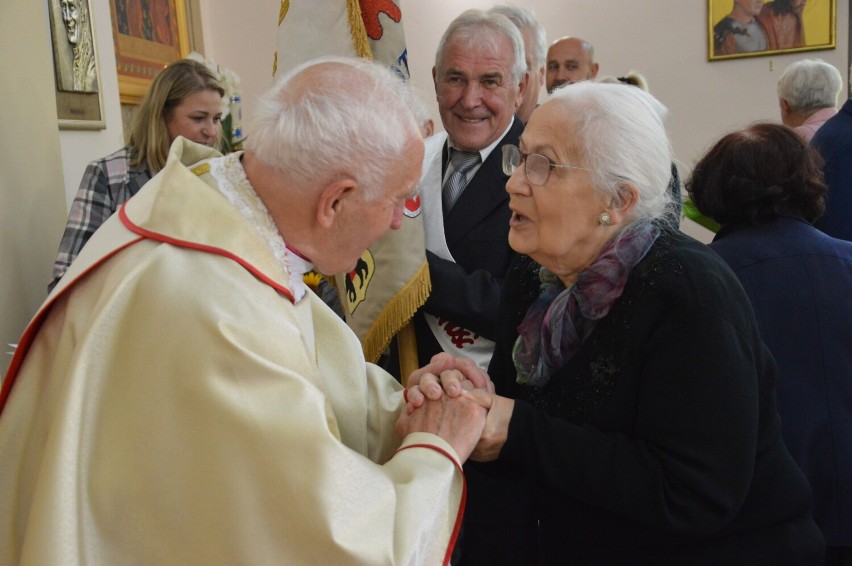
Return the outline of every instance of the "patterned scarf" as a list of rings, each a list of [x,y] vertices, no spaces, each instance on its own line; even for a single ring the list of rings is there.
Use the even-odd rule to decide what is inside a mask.
[[[513,349],[512,356],[517,372],[517,383],[541,387],[547,384],[554,372],[565,365],[592,331],[596,322],[606,316],[614,303],[622,294],[629,274],[647,253],[660,233],[659,227],[650,220],[642,220],[634,223],[606,245],[590,266],[580,273],[574,285],[567,289],[552,273],[542,268],[540,275],[543,284],[541,294],[530,307],[525,317],[518,327],[519,336]]]

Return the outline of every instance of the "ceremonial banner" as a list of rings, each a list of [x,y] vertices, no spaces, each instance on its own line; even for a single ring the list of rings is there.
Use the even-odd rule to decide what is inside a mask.
[[[431,287],[425,255],[425,244],[419,196],[406,202],[404,222],[399,230],[389,232],[363,255],[352,272],[334,276],[347,322],[361,341],[367,361],[377,361],[394,336],[407,326],[417,309],[425,302]],[[274,74],[284,73],[308,60],[325,55],[370,57],[387,66],[407,80],[409,75],[401,12],[399,1],[387,0],[283,0],[280,7],[278,40]],[[415,349],[409,326],[405,331],[407,350],[400,349],[401,375],[406,377],[411,369],[417,367]]]

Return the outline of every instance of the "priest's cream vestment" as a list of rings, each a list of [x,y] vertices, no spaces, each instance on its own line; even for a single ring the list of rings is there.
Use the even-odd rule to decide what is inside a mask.
[[[27,328],[5,378],[0,417],[0,564],[372,564],[442,564],[455,537],[463,502],[463,478],[455,451],[439,437],[419,432],[398,441],[393,428],[402,406],[401,388],[387,373],[364,361],[358,341],[345,324],[310,291],[302,297],[281,253],[251,219],[259,210],[240,210],[239,194],[221,190],[217,167],[238,186],[242,169],[237,156],[215,157],[212,151],[179,139],[173,146],[167,166],[97,232]]]

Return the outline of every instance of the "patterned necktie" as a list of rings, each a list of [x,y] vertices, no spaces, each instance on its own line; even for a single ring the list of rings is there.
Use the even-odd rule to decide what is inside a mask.
[[[480,154],[477,152],[466,152],[453,149],[451,153],[451,160],[454,170],[443,186],[443,203],[445,213],[449,212],[463,191],[467,183],[467,174],[480,160]]]

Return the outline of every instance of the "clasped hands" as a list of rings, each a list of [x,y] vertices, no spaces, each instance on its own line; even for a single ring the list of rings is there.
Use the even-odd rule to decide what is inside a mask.
[[[450,443],[464,462],[468,457],[476,461],[490,461],[497,458],[506,440],[509,423],[514,406],[514,400],[495,395],[493,384],[487,374],[476,366],[472,361],[442,353],[433,357],[430,363],[412,373],[407,382],[405,410],[397,423],[398,432],[402,435],[415,431],[432,432]]]

